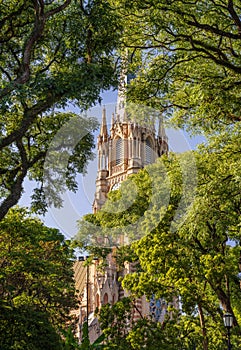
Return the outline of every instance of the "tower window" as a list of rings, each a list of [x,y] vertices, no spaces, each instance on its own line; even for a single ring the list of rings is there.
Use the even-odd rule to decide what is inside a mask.
[[[154,152],[152,147],[152,143],[150,139],[148,139],[150,138],[146,139],[145,144],[145,163],[146,165],[149,164],[153,163],[154,159]]]
[[[116,165],[122,164],[120,163],[123,161],[124,155],[123,142],[121,138],[118,138],[116,141],[115,147],[116,149],[116,153],[115,151],[116,157]]]
[[[106,305],[108,302],[108,294],[106,293],[105,292],[103,300],[103,304]]]
[[[96,308],[99,308],[100,306],[100,299],[99,294],[96,294]]]

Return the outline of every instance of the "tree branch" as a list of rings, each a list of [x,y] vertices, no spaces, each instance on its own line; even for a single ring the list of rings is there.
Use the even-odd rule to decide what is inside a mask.
[[[228,8],[229,12],[231,15],[234,21],[238,28],[239,35],[241,35],[241,23],[240,18],[237,14],[234,8],[233,4],[233,0],[228,0]]]
[[[34,27],[30,36],[28,40],[25,44],[23,55],[23,58],[20,69],[20,75],[14,80],[5,88],[0,91],[0,98],[2,98],[8,94],[16,88],[18,84],[23,84],[28,82],[31,73],[30,70],[30,63],[32,52],[34,46],[42,36],[45,26],[46,19],[51,16],[64,10],[71,2],[71,0],[66,0],[63,4],[49,11],[44,14],[44,1],[34,1],[35,12],[36,14],[35,18]]]
[[[54,14],[58,13],[62,11],[70,5],[71,1],[72,0],[66,0],[63,4],[47,12],[46,11],[45,17],[47,18],[54,15]]]
[[[34,122],[38,114],[45,112],[48,109],[57,101],[63,96],[64,92],[60,95],[60,94],[56,95],[51,92],[49,97],[48,100],[38,102],[38,103],[33,106],[29,109],[25,111],[24,116],[21,123],[19,127],[10,134],[0,140],[0,150],[9,145],[13,142],[20,138],[24,136],[25,133],[28,129],[30,125]]]
[[[17,143],[17,147],[18,147],[21,159],[21,166],[17,166],[19,167],[13,170],[16,176],[18,171],[20,173],[19,174],[16,179],[11,186],[10,194],[8,196],[2,203],[0,206],[0,221],[4,217],[12,206],[17,204],[19,200],[21,197],[23,189],[23,182],[27,174],[27,171],[40,160],[43,159],[46,155],[47,151],[43,151],[38,153],[31,161],[28,161],[26,151],[22,142],[22,140],[18,140]]]

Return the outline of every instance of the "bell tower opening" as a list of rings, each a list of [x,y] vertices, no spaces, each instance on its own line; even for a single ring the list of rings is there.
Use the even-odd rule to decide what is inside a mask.
[[[154,148],[153,143],[150,137],[148,137],[145,141],[145,165],[151,164],[155,161],[154,158],[155,158],[153,152],[154,154]]]
[[[119,136],[115,141],[115,165],[119,165],[123,162],[124,154],[123,145],[123,141]]]

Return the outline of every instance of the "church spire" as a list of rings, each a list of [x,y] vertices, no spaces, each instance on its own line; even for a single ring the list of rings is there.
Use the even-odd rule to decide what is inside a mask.
[[[120,78],[120,80],[118,90],[117,103],[116,114],[119,115],[120,122],[123,122],[124,118],[125,109],[126,105],[126,98],[127,80],[127,75],[123,74]]]
[[[106,110],[104,106],[102,113],[102,119],[100,132],[100,136],[102,136],[104,141],[106,141],[108,137],[107,127],[106,116]]]
[[[112,113],[111,126],[112,129],[114,127],[115,119],[114,113]]]
[[[123,118],[123,122],[127,122],[128,120],[126,108],[124,109]]]
[[[163,117],[161,116],[160,115],[159,121],[158,136],[160,138],[164,140],[167,140],[167,136],[165,130],[163,121]]]

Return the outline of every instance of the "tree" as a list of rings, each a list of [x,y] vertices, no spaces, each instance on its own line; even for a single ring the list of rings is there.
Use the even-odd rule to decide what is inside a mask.
[[[129,247],[133,252],[132,261],[139,261],[136,272],[125,276],[123,286],[131,292],[135,298],[145,294],[149,299],[154,294],[156,298],[162,297],[171,305],[173,298],[179,298],[180,305],[178,321],[172,327],[179,327],[179,337],[183,338],[182,347],[188,349],[191,342],[195,342],[197,349],[223,349],[226,333],[223,325],[222,316],[225,311],[232,313],[235,317],[235,327],[232,333],[234,348],[240,348],[240,341],[234,334],[240,334],[240,243],[240,150],[240,126],[238,122],[235,126],[230,126],[230,133],[225,131],[210,139],[208,145],[204,145],[197,151],[179,155],[169,155],[158,160],[156,164],[148,166],[130,179],[126,189],[110,195],[109,201],[121,196],[121,200],[106,204],[100,212],[92,215],[92,223],[96,221],[104,230],[100,232],[112,231],[112,225],[120,232],[128,233],[138,229],[138,238]],[[123,211],[123,204],[130,196],[125,197],[123,193],[130,194],[133,184],[138,187],[138,193],[133,204]],[[149,174],[149,181],[142,180]],[[115,204],[115,211],[108,210]],[[169,194],[167,203],[163,199]],[[131,261],[130,250],[127,259]],[[143,203],[147,204],[143,211]],[[195,156],[195,163],[191,161]],[[195,166],[197,175],[195,180]],[[181,330],[185,330],[186,336]]]
[[[131,315],[131,301],[127,298],[123,298],[121,301],[116,303],[112,306],[109,304],[104,305],[99,312],[99,319],[102,331],[105,337],[105,342],[104,349],[125,349],[130,348],[131,345],[127,338],[128,332],[128,325],[130,325]]]
[[[240,58],[241,23],[240,19],[241,9],[239,2],[234,0],[221,1],[217,0],[205,1],[201,0],[195,1],[139,1],[129,2],[124,0],[118,1],[120,14],[128,15],[122,40],[129,51],[129,60],[133,64],[129,68],[130,74],[134,72],[136,76],[129,89],[129,98],[136,104],[147,104],[169,116],[178,125],[182,127],[189,127],[192,131],[212,133],[214,129],[224,127],[240,121],[239,97],[240,89],[240,77],[241,71]]]
[[[237,128],[235,133],[228,137],[224,132],[219,139],[214,139],[213,144],[196,154],[198,173],[198,184],[194,201],[188,210],[182,223],[175,232],[169,229],[172,218],[169,214],[167,223],[162,220],[155,229],[134,245],[134,250],[140,261],[143,272],[137,273],[132,276],[126,276],[124,286],[137,294],[142,293],[149,295],[153,293],[157,296],[164,296],[170,303],[173,296],[179,296],[182,305],[181,309],[191,320],[189,326],[194,327],[195,319],[199,316],[199,325],[203,340],[202,349],[223,348],[223,344],[218,344],[217,338],[221,339],[223,331],[222,318],[223,310],[231,312],[235,317],[236,332],[240,331],[238,324],[240,319],[240,306],[235,297],[240,294],[239,266],[240,252],[240,218],[239,214],[240,200],[239,181],[237,181],[237,175],[240,169],[239,153],[236,142],[239,132]],[[176,179],[174,163],[170,169]],[[212,330],[215,323],[216,335]],[[236,243],[230,245],[229,239]],[[176,188],[181,193],[182,187]],[[172,193],[170,200],[172,203]]]
[[[80,345],[79,342],[74,335],[71,328],[64,332],[65,337],[65,341],[64,350],[99,350],[104,349],[104,345],[102,344],[105,337],[102,333],[91,345],[89,338],[89,333],[87,321],[83,323],[82,334],[82,340]]]
[[[0,24],[1,28],[0,41],[1,45],[0,54],[0,82],[0,119],[1,137],[0,141],[1,159],[0,167],[1,183],[1,192],[0,219],[4,217],[10,208],[18,202],[23,191],[23,181],[28,176],[37,181],[38,186],[34,195],[34,205],[42,211],[46,210],[46,205],[51,204],[50,199],[43,194],[44,170],[44,161],[48,146],[59,129],[75,117],[73,113],[64,114],[63,109],[73,103],[83,110],[91,106],[99,97],[102,90],[108,89],[116,84],[115,61],[113,51],[118,41],[121,25],[117,15],[107,1],[96,0],[84,2],[71,0],[61,1],[39,1],[35,0],[21,1],[11,0],[0,4]],[[89,134],[97,127],[93,120],[84,122],[80,117],[80,129],[86,131],[74,146],[70,153],[68,166],[65,172],[64,186],[72,190],[76,190],[75,173],[84,171],[84,164],[90,159],[93,140]],[[59,151],[65,152],[65,147],[70,147],[68,142]],[[53,204],[60,204],[57,197]],[[56,108],[58,113],[53,113]],[[55,190],[55,196],[59,189]]]
[[[83,335],[81,344],[79,347],[80,350],[87,350],[85,349],[92,350],[99,350],[104,349],[104,345],[102,344],[105,338],[105,336],[106,335],[102,334],[91,344],[89,338],[89,333],[88,326],[87,322],[84,322],[83,327],[82,333]]]
[[[173,350],[179,348],[183,345],[183,339],[179,329],[174,327],[174,322],[169,322],[166,328],[160,323],[155,321],[150,318],[144,317],[134,322],[132,318],[134,299],[126,297],[112,305],[106,304],[99,311],[98,316],[102,331],[105,336],[104,349],[135,349],[140,350],[144,349],[157,350],[164,348],[168,350]],[[185,329],[183,333],[185,334]]]
[[[62,349],[63,343],[60,336],[60,330],[73,321],[70,316],[70,311],[78,306],[75,297],[75,290],[73,276],[73,251],[69,243],[58,230],[46,227],[37,219],[30,216],[26,209],[16,208],[9,211],[8,215],[0,222],[0,264],[1,268],[0,281],[0,335],[0,349],[51,349],[55,350]]]

